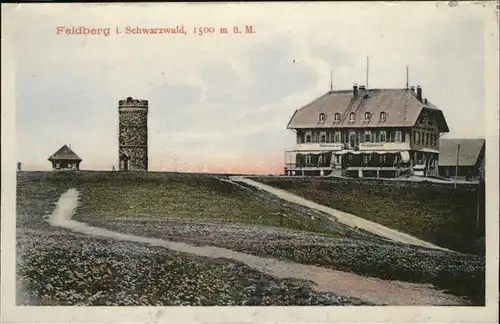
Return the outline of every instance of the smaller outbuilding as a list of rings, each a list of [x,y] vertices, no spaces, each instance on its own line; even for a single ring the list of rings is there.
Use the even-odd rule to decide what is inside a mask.
[[[485,139],[440,139],[439,150],[439,173],[441,177],[470,181],[476,181],[484,179],[485,155]]]
[[[64,144],[60,149],[50,156],[48,160],[52,163],[52,170],[79,170],[82,159],[72,150],[70,146]]]

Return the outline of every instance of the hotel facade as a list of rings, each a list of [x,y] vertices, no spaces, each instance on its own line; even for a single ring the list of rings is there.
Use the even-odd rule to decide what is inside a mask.
[[[286,127],[296,134],[296,148],[285,151],[285,175],[294,176],[318,176],[341,175],[353,177],[385,177],[389,178],[407,175],[429,176],[438,175],[439,148],[440,136],[449,131],[445,118],[441,110],[422,97],[422,89],[411,87],[404,89],[368,89],[363,86],[354,86],[352,90],[331,91],[296,111]]]

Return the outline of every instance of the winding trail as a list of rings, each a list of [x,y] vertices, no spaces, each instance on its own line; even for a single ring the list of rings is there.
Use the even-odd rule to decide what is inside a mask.
[[[325,268],[288,262],[279,261],[271,258],[264,258],[223,248],[207,246],[197,246],[155,238],[150,238],[120,233],[93,226],[71,219],[78,205],[79,192],[75,189],[70,189],[61,196],[54,211],[47,220],[51,225],[64,228],[91,236],[104,237],[118,240],[129,241],[167,248],[174,251],[212,258],[225,258],[241,262],[250,267],[278,278],[295,278],[314,282],[313,289],[322,292],[330,292],[348,297],[356,298],[379,305],[461,305],[465,302],[460,298],[435,289],[430,285],[415,284],[397,281],[386,281],[376,278],[365,277],[351,273],[343,272]]]
[[[359,228],[388,239],[401,243],[435,249],[446,251],[452,251],[450,250],[422,240],[405,233],[401,232],[351,214],[347,213],[313,202],[284,190],[275,188],[271,186],[246,178],[238,176],[230,176],[230,181],[245,183],[256,188],[267,192],[287,201],[301,205],[305,207],[323,212],[334,217],[336,221],[353,228]]]

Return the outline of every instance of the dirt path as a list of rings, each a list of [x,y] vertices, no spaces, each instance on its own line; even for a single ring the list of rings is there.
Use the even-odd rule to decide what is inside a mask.
[[[97,236],[152,245],[166,248],[174,251],[212,258],[226,258],[241,262],[255,269],[279,278],[296,278],[314,282],[313,288],[318,291],[325,292],[331,292],[348,297],[354,297],[380,305],[459,305],[465,302],[459,298],[434,289],[429,285],[415,284],[396,281],[385,281],[380,279],[360,276],[355,274],[343,272],[325,268],[281,261],[269,258],[264,258],[223,248],[207,246],[193,246],[188,244],[119,233],[100,228],[89,226],[85,223],[71,220],[78,203],[79,192],[74,189],[70,189],[60,197],[56,208],[47,221],[52,225],[92,236]]]
[[[241,182],[262,190],[266,191],[280,198],[330,215],[334,217],[337,221],[353,228],[356,227],[380,236],[397,242],[429,248],[437,249],[446,251],[450,251],[449,249],[443,248],[419,239],[412,236],[384,226],[378,223],[372,222],[357,216],[347,213],[313,202],[284,190],[275,188],[247,178],[236,176],[234,176],[229,179],[235,182]]]

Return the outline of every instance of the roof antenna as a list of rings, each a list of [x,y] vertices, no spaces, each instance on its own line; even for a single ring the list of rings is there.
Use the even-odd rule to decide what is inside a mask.
[[[331,69],[330,74],[330,92],[333,92],[333,72]]]
[[[366,87],[368,90],[369,86],[369,57],[367,57],[366,75]]]
[[[406,69],[406,89],[409,89],[409,67],[407,64]]]

